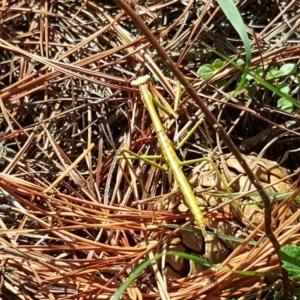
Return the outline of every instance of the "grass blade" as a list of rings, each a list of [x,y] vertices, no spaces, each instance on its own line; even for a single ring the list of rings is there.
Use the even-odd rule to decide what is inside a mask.
[[[243,86],[246,79],[247,74],[250,67],[252,54],[251,53],[251,48],[250,43],[247,32],[246,33],[245,26],[238,10],[232,0],[217,0],[218,3],[231,24],[237,32],[239,35],[244,45],[246,54],[246,65],[242,78],[235,91],[229,98],[233,97],[235,93],[239,91]]]

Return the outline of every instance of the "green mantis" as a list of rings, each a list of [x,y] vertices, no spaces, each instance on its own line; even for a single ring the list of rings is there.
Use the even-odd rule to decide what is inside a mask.
[[[157,113],[155,106],[153,102],[153,97],[148,88],[147,82],[151,76],[147,75],[146,76],[140,77],[136,80],[132,81],[130,85],[138,87],[140,91],[142,100],[150,115],[162,154],[165,160],[167,166],[171,171],[178,185],[179,189],[182,194],[185,201],[187,205],[191,211],[197,224],[200,228],[205,237],[206,233],[203,216],[196,199],[192,189],[182,170],[180,161],[174,150],[172,143],[169,139],[164,130],[163,126]]]

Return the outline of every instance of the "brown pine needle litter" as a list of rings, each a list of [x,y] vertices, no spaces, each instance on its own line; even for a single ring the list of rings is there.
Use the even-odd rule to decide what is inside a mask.
[[[122,299],[271,299],[282,294],[284,285],[292,295],[295,284],[283,278],[277,249],[264,233],[265,225],[270,227],[278,245],[295,244],[300,246],[298,197],[300,157],[299,111],[295,107],[291,110],[277,108],[278,96],[252,79],[232,99],[228,100],[240,80],[242,72],[202,45],[203,41],[234,61],[246,57],[241,40],[215,1],[176,1],[170,0],[126,1],[145,24],[234,142],[271,199],[272,205],[266,208],[248,177],[214,129],[205,122],[197,125],[194,133],[190,133],[196,122],[206,117],[183,88],[178,96],[178,79],[165,66],[160,56],[127,13],[116,5],[119,1],[17,1],[0,1],[1,34],[0,39],[0,159],[0,249],[1,265],[0,299],[110,299],[140,264],[170,251],[179,252],[209,261],[210,266],[174,255],[163,256],[141,271],[122,295]],[[290,95],[299,100],[298,68],[293,74],[272,78],[272,73],[289,64],[299,65],[300,43],[299,21],[300,7],[298,1],[282,2],[270,0],[260,1],[234,1],[244,21],[252,47],[251,69],[274,86],[288,84]],[[144,107],[138,89],[129,83],[143,75],[151,75],[150,92],[166,109],[157,109],[168,138],[176,145],[189,134],[189,139],[177,153],[182,162],[202,158],[201,162],[182,167],[192,187],[204,217],[208,235],[204,238],[182,198],[171,173],[146,162],[144,157],[150,155],[159,166],[165,164],[147,111]],[[209,64],[213,70],[207,78],[198,68]],[[273,213],[270,224],[265,223],[265,208]],[[174,100],[179,101],[178,109],[174,109]]]

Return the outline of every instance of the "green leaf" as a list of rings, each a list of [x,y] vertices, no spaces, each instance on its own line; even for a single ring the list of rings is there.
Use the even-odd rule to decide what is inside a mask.
[[[246,62],[242,59],[240,58],[235,62],[239,65],[242,65]]]
[[[269,80],[277,78],[282,76],[282,72],[279,70],[272,69],[270,70],[269,70],[266,76],[266,79]]]
[[[263,67],[259,66],[261,67],[259,67],[252,72],[252,75],[251,73],[248,73],[246,77],[246,78],[248,81],[253,80],[254,80],[254,76],[253,74],[255,74],[255,76],[260,76],[262,75],[264,70]]]
[[[293,110],[293,104],[288,100],[284,98],[280,98],[277,102],[277,107],[281,109],[286,112],[291,113]]]
[[[282,65],[280,69],[280,70],[282,74],[282,76],[285,76],[290,75],[296,72],[297,70],[297,65],[294,63],[287,63],[283,65]]]
[[[267,89],[273,92],[277,95],[292,103],[294,107],[300,108],[300,102],[296,99],[287,94],[281,92],[278,88],[256,75],[254,72],[247,70],[248,73],[253,77],[255,81],[256,81]],[[210,50],[215,53],[238,69],[242,69],[245,73],[246,71],[242,66],[240,66],[233,61],[228,57],[219,52],[215,49],[206,43],[202,42],[203,45]]]
[[[267,78],[268,80],[277,78],[290,75],[296,72],[297,68],[296,64],[292,63],[288,63],[283,65],[282,65],[280,69],[278,70],[277,70],[273,68],[269,70],[266,76],[266,80]]]
[[[284,93],[289,94],[291,89],[290,88],[285,82],[284,84],[283,84],[280,86],[279,87],[280,91]]]
[[[217,59],[213,62],[213,66],[215,70],[217,70],[221,69],[224,65],[225,63],[220,60],[221,59]]]
[[[200,67],[197,72],[197,75],[202,77],[205,80],[211,78],[215,71],[214,67],[212,65],[208,64],[205,64],[201,66]]]
[[[300,276],[300,247],[294,244],[290,244],[282,247],[281,248],[279,252],[279,257],[283,264],[283,268],[285,268],[288,272],[290,276]]]

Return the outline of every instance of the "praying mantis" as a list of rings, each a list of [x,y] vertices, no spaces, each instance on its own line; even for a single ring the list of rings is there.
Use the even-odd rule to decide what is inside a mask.
[[[189,208],[197,224],[200,228],[204,236],[206,236],[206,233],[203,215],[197,203],[197,200],[194,194],[191,186],[182,170],[182,164],[175,151],[172,143],[165,132],[165,131],[156,110],[153,97],[151,93],[148,88],[148,82],[151,76],[147,75],[139,78],[131,82],[131,85],[139,88],[141,95],[142,100],[145,106],[148,111],[153,124],[154,130],[157,136],[158,141],[162,154],[166,164],[166,167],[170,169],[174,178],[178,185],[179,189],[183,196],[184,200],[186,204]],[[125,151],[131,154],[133,154],[129,151]],[[161,104],[157,106],[161,108]]]
[[[154,130],[156,134],[161,151],[166,164],[166,168],[152,161],[150,158],[140,157],[131,151],[126,149],[122,149],[121,152],[129,154],[131,158],[140,159],[160,169],[170,170],[177,184],[186,204],[189,208],[204,237],[206,237],[206,232],[203,214],[200,209],[196,198],[190,184],[182,170],[182,166],[191,163],[195,163],[205,161],[209,162],[212,166],[229,196],[240,213],[242,213],[234,198],[228,185],[227,180],[222,177],[217,167],[211,158],[207,157],[203,157],[192,161],[181,162],[174,149],[176,149],[166,133],[156,110],[155,106],[166,112],[167,112],[166,108],[154,98],[148,88],[149,75],[144,75],[131,82],[131,85],[139,88],[141,94],[141,98],[145,106],[148,111],[153,124]],[[190,136],[201,123],[206,121],[201,117],[195,124],[188,135],[186,139]],[[182,141],[177,148],[180,148],[183,143]],[[119,156],[118,159],[124,158],[124,156]]]

